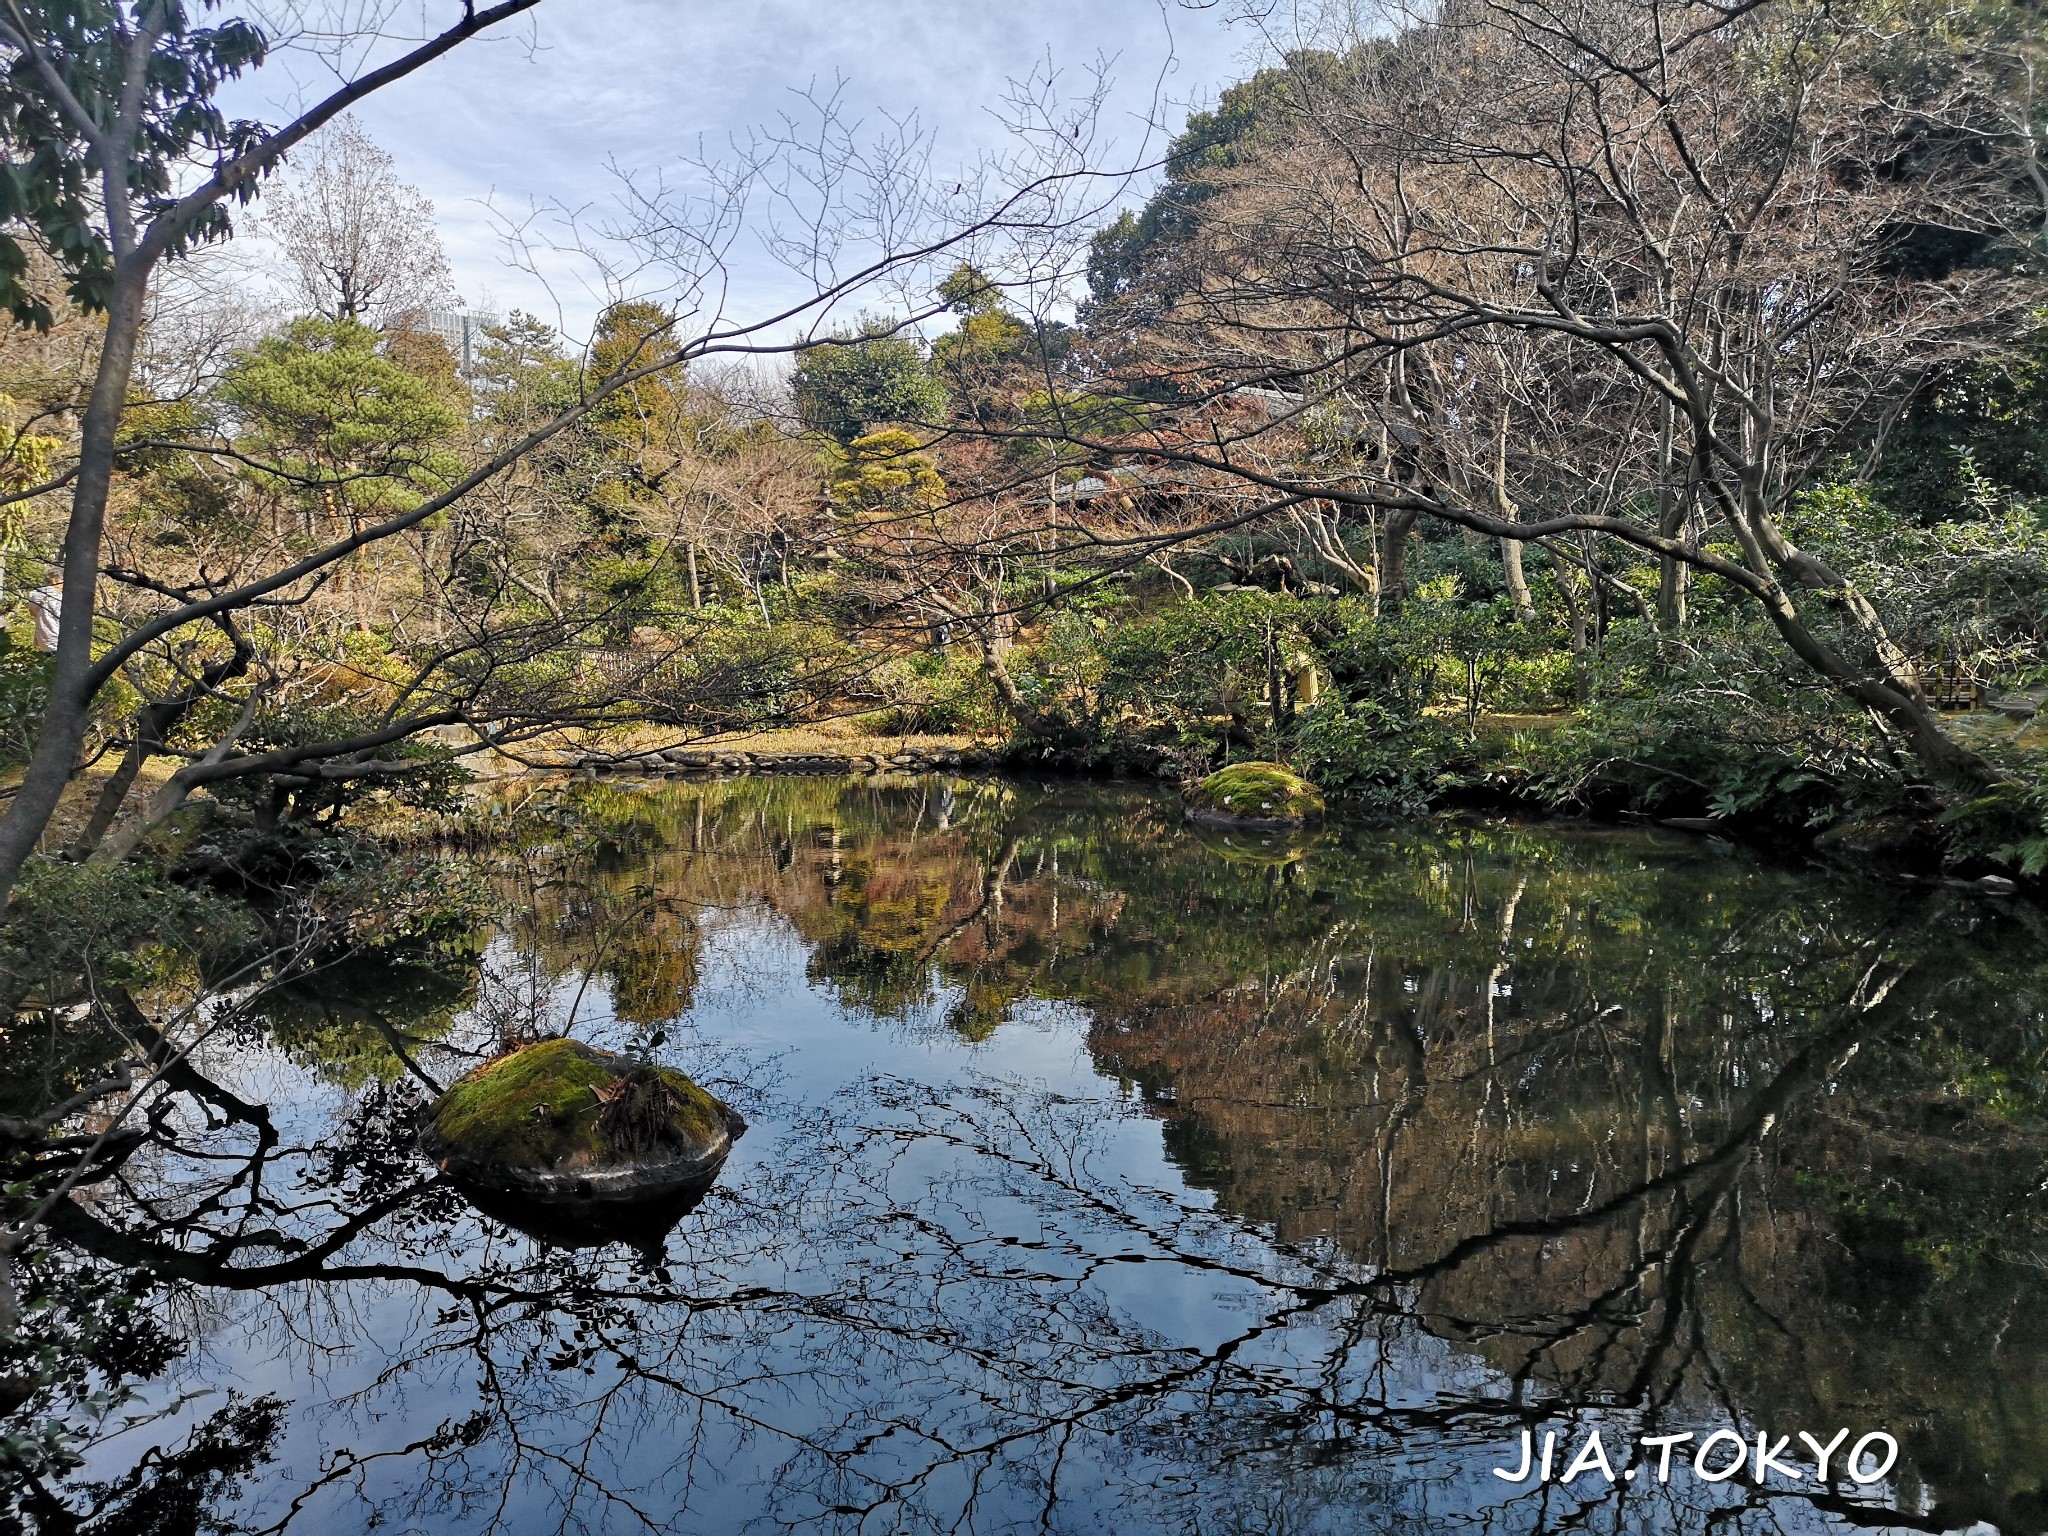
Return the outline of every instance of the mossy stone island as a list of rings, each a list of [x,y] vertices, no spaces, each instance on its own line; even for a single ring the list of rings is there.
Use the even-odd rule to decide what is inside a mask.
[[[1246,762],[1229,765],[1201,781],[1183,796],[1187,819],[1213,826],[1292,827],[1323,816],[1326,807],[1321,792],[1309,781],[1280,764],[1268,762]]]
[[[570,1039],[557,1038],[522,1047],[472,1070],[430,1106],[420,1140],[424,1151],[461,1182],[544,1202],[611,1203],[656,1200],[710,1182],[746,1125],[738,1114],[677,1069],[641,1062]]]

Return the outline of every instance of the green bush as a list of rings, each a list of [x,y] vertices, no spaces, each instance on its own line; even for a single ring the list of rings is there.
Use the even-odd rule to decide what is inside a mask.
[[[1676,637],[1659,636],[1637,626],[1617,626],[1589,663],[1590,700],[1563,728],[1522,738],[1515,759],[1527,794],[1568,809],[1619,800],[1640,809],[1703,814],[1812,832],[1854,811],[1887,809],[1913,800],[1913,765],[1865,714],[1788,658],[1759,622],[1713,628],[1697,626]]]
[[[36,858],[27,864],[0,935],[0,987],[12,1012],[31,996],[65,1002],[91,984],[143,987],[161,984],[245,943],[252,932],[245,914],[228,902],[175,885],[154,871],[134,865],[80,865]]]
[[[1524,655],[1509,655],[1499,671],[1490,702],[1493,708],[1510,713],[1550,713],[1570,707],[1576,673],[1570,653],[1563,649],[1543,649]]]
[[[11,635],[0,629],[0,767],[12,767],[27,763],[47,702],[52,659],[18,644]]]
[[[1302,714],[1294,735],[1295,762],[1302,772],[1325,787],[1386,813],[1415,814],[1427,809],[1442,794],[1467,782],[1459,766],[1462,738],[1437,721],[1405,713],[1370,700],[1332,700]]]
[[[1133,623],[1103,632],[1100,695],[1105,708],[1123,708],[1158,719],[1180,733],[1212,734],[1218,719],[1242,724],[1265,711],[1267,645],[1286,647],[1300,642],[1292,603],[1261,593],[1238,593],[1174,605]]]
[[[640,682],[630,695],[651,722],[708,731],[770,728],[789,724],[837,694],[852,656],[847,645],[824,624],[787,620],[763,625],[750,610],[707,611],[694,620],[688,639]]]
[[[1178,601],[1145,614],[1058,614],[1020,674],[1022,686],[1047,719],[1036,735],[1069,765],[1163,753],[1185,777],[1232,753],[1313,751],[1334,770],[1333,786],[1349,777],[1389,803],[1414,804],[1451,750],[1448,727],[1420,727],[1430,712],[1450,708],[1548,710],[1562,706],[1574,680],[1570,657],[1509,617],[1498,601],[1464,602],[1454,572],[1428,581],[1400,615],[1377,616],[1358,599],[1300,599],[1254,590]],[[1418,747],[1418,766],[1398,769],[1389,758],[1392,738]],[[1339,737],[1356,741],[1362,754],[1354,774],[1343,765]],[[1321,697],[1311,698],[1307,682],[1312,673]]]
[[[871,675],[871,688],[885,701],[882,707],[859,717],[863,729],[882,735],[946,734],[975,732],[993,727],[997,719],[997,705],[993,689],[977,660],[958,652],[931,652],[888,660]]]
[[[1991,792],[1949,808],[1941,819],[1956,854],[1967,859],[1980,859],[2017,868],[2024,876],[2035,877],[2048,873],[2048,754],[2009,744],[1983,748],[1983,753],[2010,777]]]

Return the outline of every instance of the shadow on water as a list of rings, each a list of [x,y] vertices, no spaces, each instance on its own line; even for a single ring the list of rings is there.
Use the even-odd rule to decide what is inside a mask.
[[[1195,832],[1146,790],[803,780],[572,790],[555,817],[581,834],[504,861],[507,918],[472,972],[435,979],[358,976],[198,1055],[119,1172],[59,1212],[45,1281],[115,1273],[148,1299],[130,1371],[160,1418],[96,1440],[51,1503],[93,1484],[106,1511],[177,1491],[251,1530],[1118,1530],[1177,1532],[2043,1530],[2048,1512],[2048,935],[2029,911],[1853,884],[1657,834],[1543,828],[1338,826],[1301,840]],[[567,1022],[582,1037],[656,1047],[742,1104],[756,1128],[707,1192],[643,1232],[588,1246],[468,1201],[410,1149],[418,1104],[506,1032]],[[1682,1449],[1673,1476],[1507,1483],[1525,1428],[1573,1452],[1597,1429],[1619,1473],[1634,1441],[1656,1433],[1833,1434],[1892,1433],[1902,1455],[1880,1483],[1784,1475],[1702,1482]]]
[[[687,1186],[635,1201],[596,1201],[573,1204],[539,1201],[520,1193],[455,1179],[450,1182],[480,1213],[551,1246],[568,1249],[598,1248],[617,1243],[635,1249],[651,1262],[659,1264],[665,1242],[677,1225],[700,1205],[716,1180],[716,1171]]]

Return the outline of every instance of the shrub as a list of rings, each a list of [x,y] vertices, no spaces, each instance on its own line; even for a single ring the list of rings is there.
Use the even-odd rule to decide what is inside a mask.
[[[1592,699],[1567,726],[1520,742],[1519,759],[1527,792],[1549,804],[1568,807],[1617,798],[1641,808],[1701,814],[1812,831],[1856,809],[1882,809],[1912,800],[1917,793],[1908,763],[1865,714],[1850,707],[1835,690],[1795,669],[1755,625],[1717,629],[1698,627],[1672,638],[1618,625],[1590,666]]]
[[[1326,787],[1361,800],[1375,810],[1403,814],[1420,813],[1445,792],[1466,782],[1459,768],[1459,737],[1436,721],[1410,715],[1370,700],[1330,701],[1304,713],[1295,732],[1295,758],[1302,771]]]
[[[874,671],[872,685],[885,701],[883,707],[860,717],[864,729],[883,735],[944,734],[990,729],[997,717],[994,691],[979,663],[964,654],[931,652],[892,659]]]
[[[1103,634],[1098,709],[1112,723],[1127,712],[1156,727],[1169,743],[1214,756],[1230,740],[1249,746],[1274,731],[1268,700],[1268,649],[1276,649],[1282,666],[1308,643],[1300,624],[1302,605],[1261,593],[1240,593],[1177,605]]]
[[[47,701],[52,659],[17,643],[12,636],[0,629],[0,767],[12,767],[28,761]]]
[[[1941,818],[1955,855],[2015,867],[2025,876],[2038,877],[2048,872],[2048,751],[2028,751],[2014,744],[1987,747],[1983,751],[2010,777],[1988,793],[1950,808]]]
[[[152,870],[133,865],[78,865],[38,859],[28,863],[0,936],[0,988],[13,1009],[33,993],[55,1000],[67,999],[90,978],[95,985],[157,986],[247,942],[251,931],[243,912],[211,896],[179,887]]]

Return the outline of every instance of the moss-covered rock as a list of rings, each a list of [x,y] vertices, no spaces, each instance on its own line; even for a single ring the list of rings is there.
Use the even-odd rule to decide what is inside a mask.
[[[469,1072],[429,1108],[421,1146],[451,1174],[478,1184],[544,1199],[641,1199],[665,1194],[692,1180],[709,1180],[744,1127],[742,1117],[678,1070],[639,1062],[570,1039],[554,1039],[521,1048]]]
[[[1210,825],[1293,826],[1322,817],[1326,808],[1321,792],[1305,778],[1278,764],[1267,762],[1235,763],[1213,774],[1186,792],[1184,799],[1187,818]]]

